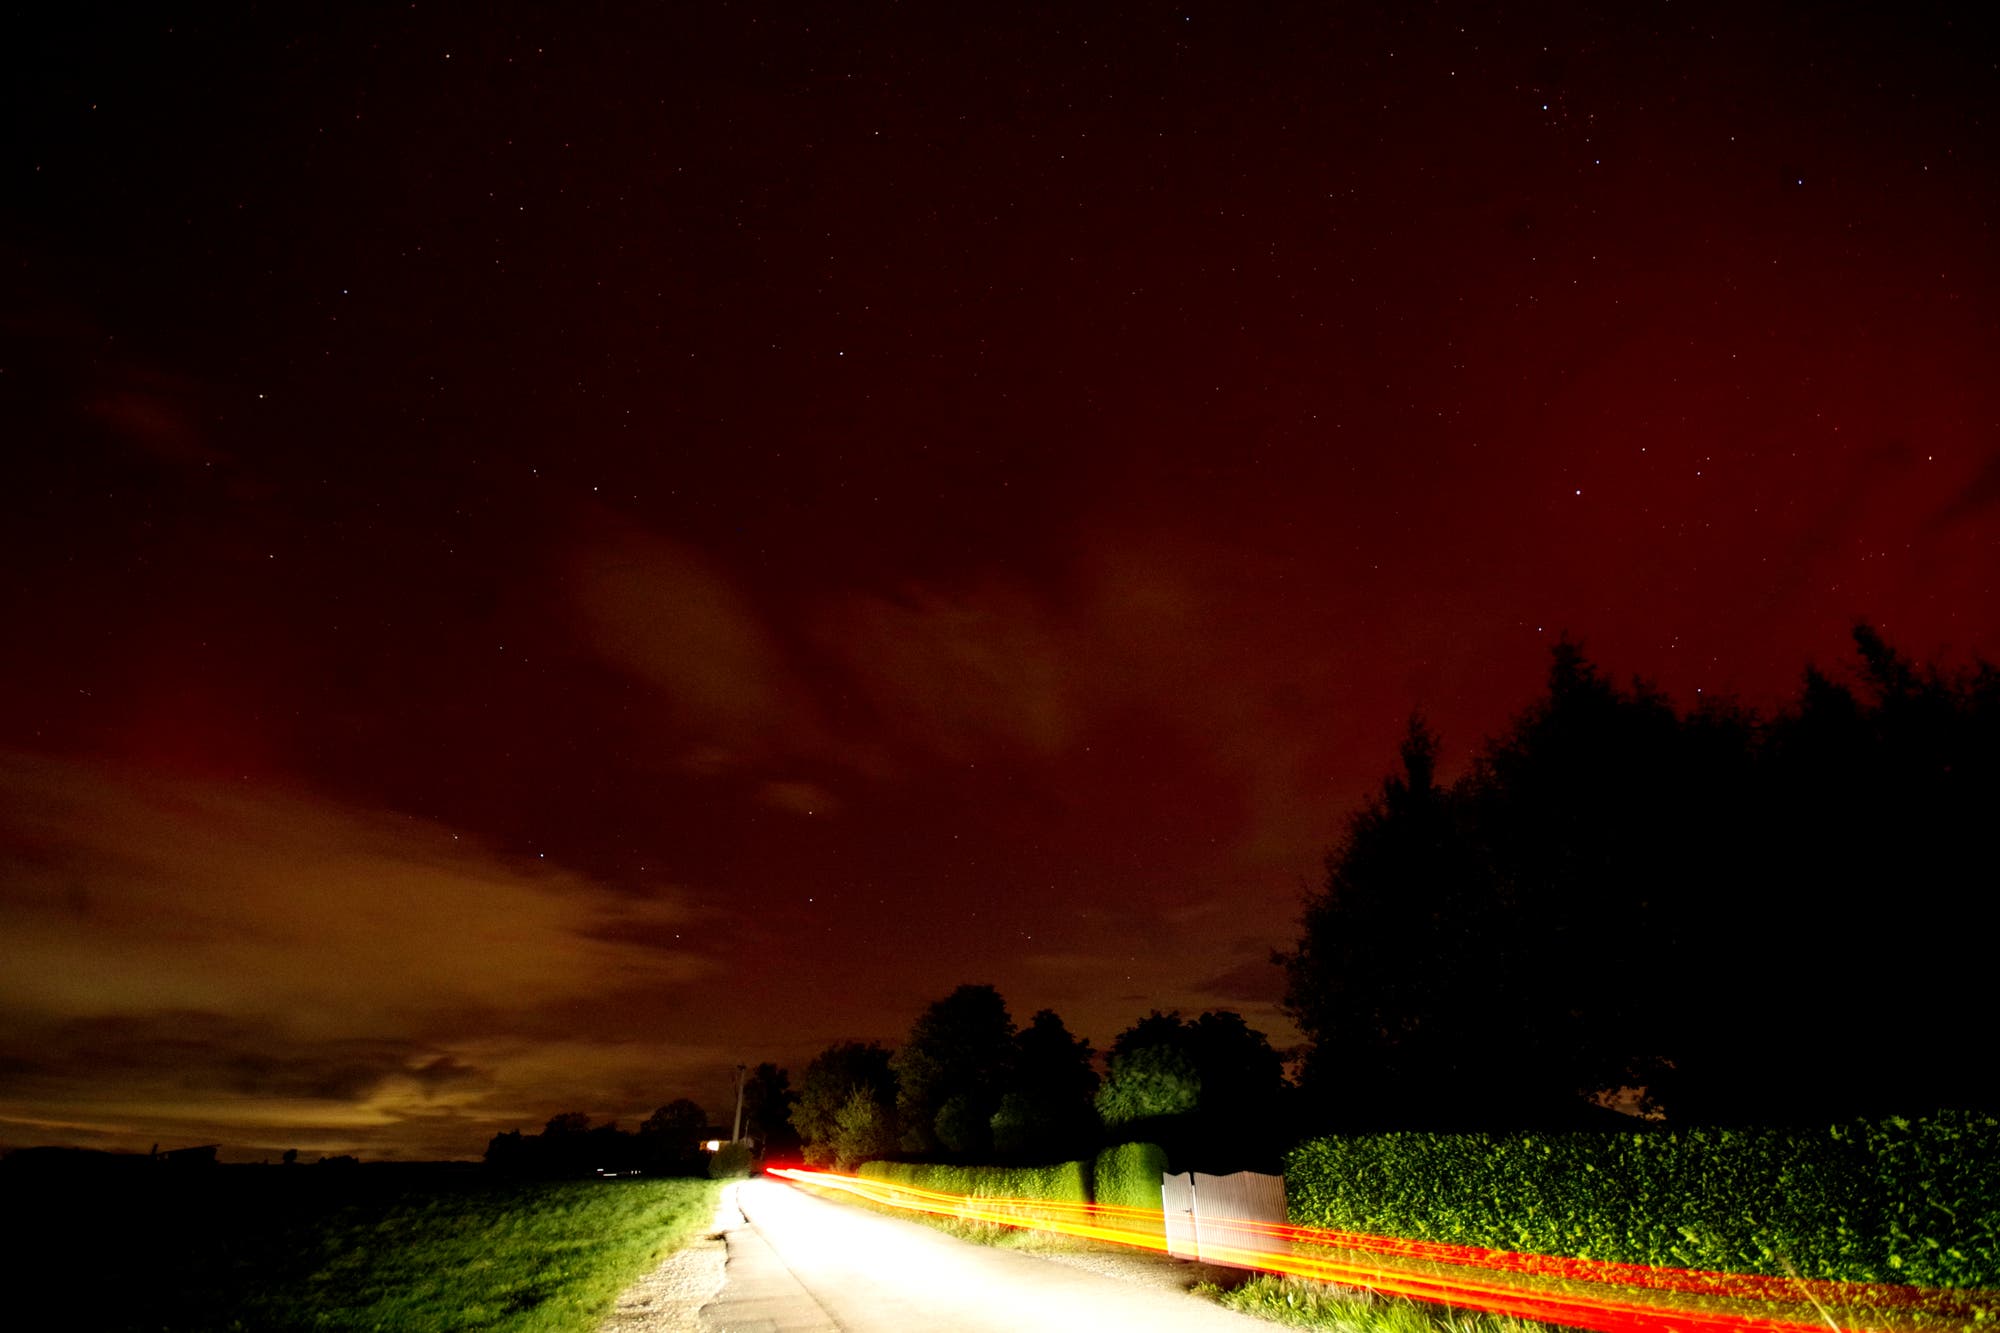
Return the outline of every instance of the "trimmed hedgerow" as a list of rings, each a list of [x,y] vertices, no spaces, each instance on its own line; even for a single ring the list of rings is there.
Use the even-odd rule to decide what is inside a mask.
[[[1094,1202],[1105,1205],[1159,1209],[1162,1202],[1162,1176],[1169,1169],[1166,1151],[1157,1144],[1136,1142],[1119,1145],[1102,1150],[1095,1160],[1093,1174]]]
[[[1952,1287],[2000,1285],[2000,1120],[1980,1114],[1942,1113],[1925,1119],[1854,1122],[1816,1130],[1694,1128],[1631,1133],[1469,1134],[1394,1133],[1310,1140],[1289,1153],[1285,1171],[1289,1213],[1297,1223],[1460,1244],[1634,1263],[1781,1275],[1789,1265],[1805,1277]]]
[[[1160,1206],[1160,1180],[1168,1164],[1164,1150],[1151,1143],[1130,1143],[1103,1150],[1094,1161],[1073,1161],[1037,1167],[980,1166],[879,1161],[864,1163],[857,1172],[863,1177],[947,1193],[990,1198],[1029,1198],[1156,1208]]]
[[[991,1198],[1023,1198],[1085,1203],[1090,1201],[1090,1162],[1074,1161],[1035,1167],[979,1166],[871,1161],[859,1167],[861,1177],[946,1193]]]

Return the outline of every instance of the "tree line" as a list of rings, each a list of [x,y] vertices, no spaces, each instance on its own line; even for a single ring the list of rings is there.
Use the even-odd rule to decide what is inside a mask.
[[[712,1157],[702,1146],[708,1138],[728,1138],[734,1127],[724,1131],[711,1125],[706,1111],[690,1099],[678,1098],[659,1106],[633,1131],[621,1130],[615,1120],[598,1123],[582,1111],[565,1111],[550,1118],[538,1134],[523,1134],[519,1129],[494,1135],[483,1158],[490,1167],[510,1174],[552,1178],[573,1178],[597,1173],[698,1176],[708,1172]],[[775,1137],[781,1141],[790,1133],[786,1118],[791,1106],[786,1071],[766,1062],[746,1073],[743,1093],[744,1135],[761,1146]]]
[[[1615,685],[1570,641],[1555,646],[1544,694],[1476,753],[1462,778],[1441,780],[1437,738],[1413,718],[1396,772],[1347,826],[1287,954],[1288,1009],[1311,1043],[1302,1074],[1314,1121],[1328,1127],[1541,1127],[1586,1123],[1597,1105],[1622,1093],[1633,1109],[1674,1122],[1782,1123],[1951,1109],[2000,1109],[2000,1065],[1991,1052],[1995,816],[2000,814],[2000,673],[1984,662],[1960,672],[1914,666],[1865,625],[1853,633],[1859,664],[1848,682],[1808,669],[1796,696],[1769,717],[1721,699],[1680,710],[1646,681]]]
[[[899,1048],[858,1041],[835,1042],[810,1061],[795,1091],[787,1071],[767,1062],[748,1072],[744,1087],[744,1134],[761,1157],[845,1168],[885,1156],[972,1162],[1044,1163],[1088,1156],[1105,1144],[1141,1139],[1158,1142],[1200,1170],[1276,1165],[1294,1112],[1281,1058],[1267,1038],[1232,1011],[1214,1009],[1191,1019],[1155,1010],[1118,1034],[1100,1076],[1096,1050],[1047,1008],[1017,1028],[1003,997],[992,985],[962,985],[924,1009]],[[710,1169],[704,1139],[729,1135],[711,1127],[704,1109],[684,1097],[663,1105],[631,1132],[574,1110],[551,1117],[538,1134],[509,1131],[493,1136],[484,1155],[488,1166],[511,1174],[563,1178],[600,1172],[697,1175]]]
[[[1017,1028],[1001,995],[992,985],[962,985],[922,1011],[900,1048],[853,1041],[830,1045],[807,1065],[789,1116],[805,1162],[846,1168],[884,1156],[971,1162],[1049,1162],[1085,1157],[1107,1143],[1143,1138],[1167,1144],[1180,1160],[1215,1171],[1269,1163],[1282,1149],[1289,1106],[1282,1060],[1267,1038],[1230,1010],[1208,1011],[1191,1020],[1155,1011],[1120,1033],[1108,1052],[1107,1071],[1100,1076],[1089,1040],[1073,1035],[1056,1012],[1044,1008]]]

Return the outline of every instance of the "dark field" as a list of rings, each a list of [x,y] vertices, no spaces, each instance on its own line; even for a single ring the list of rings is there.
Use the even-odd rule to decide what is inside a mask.
[[[135,1172],[106,1177],[0,1173],[9,1297],[21,1306],[44,1310],[47,1326],[177,1333],[196,1330],[496,1330],[561,1333],[593,1328],[623,1287],[710,1222],[717,1186],[708,1180],[662,1179],[528,1183],[493,1181],[477,1168],[372,1166],[353,1168],[224,1167],[192,1172]]]

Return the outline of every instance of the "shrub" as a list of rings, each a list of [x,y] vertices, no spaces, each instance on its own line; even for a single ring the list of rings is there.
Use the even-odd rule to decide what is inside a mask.
[[[1102,1150],[1095,1159],[1093,1174],[1094,1202],[1103,1205],[1158,1209],[1162,1201],[1162,1176],[1168,1169],[1168,1158],[1164,1149],[1153,1143],[1126,1143]]]
[[[749,1142],[735,1141],[723,1145],[708,1161],[708,1175],[715,1179],[742,1179],[752,1174],[753,1153]]]
[[[859,1176],[944,1193],[987,1198],[1022,1198],[1084,1203],[1090,1202],[1091,1164],[1080,1160],[1035,1167],[978,1166],[872,1161],[860,1167]]]
[[[1979,1114],[1943,1113],[1926,1119],[1856,1122],[1815,1130],[1695,1128],[1668,1132],[1463,1134],[1395,1133],[1319,1139],[1300,1144],[1286,1159],[1288,1210],[1295,1223],[1458,1244],[1653,1265],[1782,1275],[1788,1263],[1805,1277],[1932,1286],[1990,1286],[2000,1282],[2000,1120]]]
[[[1020,1153],[1046,1135],[1045,1119],[1038,1114],[1038,1108],[1022,1093],[1015,1091],[1004,1095],[990,1122],[991,1140],[996,1152],[1004,1154]]]
[[[831,1144],[834,1160],[841,1169],[853,1169],[866,1161],[894,1151],[896,1140],[894,1121],[889,1109],[864,1089],[856,1088],[835,1114]]]
[[[1109,1075],[1096,1094],[1095,1105],[1105,1126],[1116,1126],[1126,1122],[1195,1111],[1200,1101],[1202,1082],[1191,1054],[1168,1045],[1147,1046],[1112,1058]]]

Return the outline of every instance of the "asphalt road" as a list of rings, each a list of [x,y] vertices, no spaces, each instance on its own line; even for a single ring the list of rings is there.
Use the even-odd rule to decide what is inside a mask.
[[[700,1312],[704,1324],[725,1333],[790,1333],[806,1331],[966,1330],[971,1333],[1077,1329],[1097,1333],[1140,1327],[1150,1333],[1269,1333],[1273,1326],[1177,1292],[1156,1290],[1015,1252],[962,1242],[922,1225],[825,1200],[778,1181],[762,1178],[742,1183],[735,1196],[743,1218],[725,1224],[728,1258],[722,1290]]]

